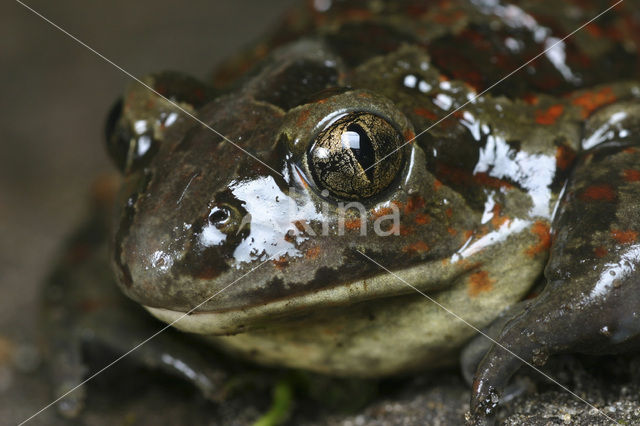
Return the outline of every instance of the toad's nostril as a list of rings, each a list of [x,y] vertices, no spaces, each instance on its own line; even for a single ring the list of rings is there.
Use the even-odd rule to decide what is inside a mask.
[[[241,207],[239,208],[227,202],[214,203],[210,208],[207,218],[208,226],[212,226],[221,232],[228,235],[236,235],[242,227],[243,217],[248,213]]]

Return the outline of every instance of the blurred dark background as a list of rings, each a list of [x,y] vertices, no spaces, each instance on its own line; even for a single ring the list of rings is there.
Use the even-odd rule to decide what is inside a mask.
[[[103,146],[102,130],[106,113],[127,82],[125,75],[18,3],[6,0],[0,7],[0,70],[2,93],[0,101],[0,287],[0,424],[17,424],[49,401],[48,391],[40,370],[36,344],[39,288],[56,257],[64,237],[79,223],[86,212],[89,188],[96,175],[113,171]],[[230,0],[173,2],[146,0],[130,1],[28,0],[27,4],[137,77],[151,71],[170,69],[184,71],[204,79],[217,63],[258,38],[274,24],[294,0]],[[31,424],[51,424],[56,421],[53,408],[35,419]]]

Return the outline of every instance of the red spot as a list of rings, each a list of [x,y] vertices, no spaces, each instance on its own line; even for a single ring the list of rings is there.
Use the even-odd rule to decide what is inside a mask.
[[[272,262],[275,267],[280,270],[284,269],[285,268],[289,265],[289,261],[284,257],[279,257],[281,258],[275,259]]]
[[[431,219],[428,215],[424,214],[417,214],[415,218],[415,223],[419,225],[424,225],[430,223]]]
[[[633,154],[637,152],[637,149],[634,147],[628,147],[623,150],[624,153],[629,154]]]
[[[434,190],[437,191],[443,186],[442,182],[437,179],[434,182]]]
[[[538,97],[536,95],[532,94],[527,94],[523,96],[523,98],[524,102],[531,105],[537,105],[539,101]]]
[[[388,216],[393,214],[394,210],[390,207],[383,207],[372,211],[371,215],[374,220],[379,218],[383,216]]]
[[[303,177],[299,170],[296,167],[295,170],[299,178],[299,180],[302,184],[304,187],[308,189],[309,187],[308,183],[306,181]]]
[[[501,211],[502,207],[500,204],[496,203],[493,208],[492,211],[492,217],[491,222],[494,228],[496,229],[500,228],[503,224],[509,220],[510,219],[506,216],[501,216]]]
[[[415,114],[433,121],[437,121],[438,117],[435,113],[430,110],[423,108],[419,108],[419,107],[414,109]]]
[[[615,229],[611,231],[612,237],[618,242],[622,244],[626,244],[636,242],[638,237],[638,233],[634,231],[628,230],[626,231]]]
[[[445,211],[446,216],[450,218],[453,216],[453,210],[451,207],[449,208]]]
[[[302,112],[301,112],[296,122],[297,126],[300,126],[304,124],[304,123],[308,118],[310,114],[310,110],[306,110]]]
[[[493,177],[489,176],[486,172],[481,172],[474,175],[474,179],[478,184],[498,189],[504,188],[509,189],[513,188],[513,185],[506,181]]]
[[[449,227],[448,226],[447,231],[449,234],[454,236],[457,235],[458,231],[454,228],[453,227]]]
[[[468,292],[471,297],[475,297],[481,293],[486,292],[491,290],[494,282],[494,280],[490,279],[489,275],[487,271],[482,270],[469,275],[469,287]]]
[[[602,258],[608,254],[608,249],[602,246],[599,246],[594,249],[594,253],[596,257],[601,258]]]
[[[408,253],[422,253],[427,252],[430,250],[429,246],[425,243],[421,241],[408,245],[403,248],[403,252]]]
[[[572,101],[573,104],[582,108],[582,114],[583,118],[587,118],[594,110],[604,105],[614,102],[616,98],[611,88],[610,87],[606,87],[596,92],[587,92],[575,97]]]
[[[399,232],[401,236],[407,236],[414,233],[414,228],[409,226],[400,225],[400,229]]]
[[[307,249],[305,253],[305,257],[308,259],[315,259],[319,257],[321,250],[319,247],[313,247],[308,249]]]
[[[608,201],[610,202],[615,200],[616,196],[615,192],[611,185],[605,184],[599,185],[593,185],[584,190],[580,197],[583,201],[595,201],[593,200],[602,201]]]
[[[531,232],[537,236],[539,240],[537,244],[533,245],[526,250],[526,254],[532,257],[540,253],[546,252],[549,248],[551,244],[550,227],[546,222],[540,221],[536,221],[531,228]]]
[[[624,179],[629,182],[633,182],[640,181],[640,170],[626,169],[628,170],[624,170],[623,175],[624,175]]]
[[[550,125],[555,123],[557,119],[561,116],[564,111],[564,106],[560,104],[554,105],[545,110],[540,110],[536,111],[536,116],[535,118],[537,123],[543,125]]]
[[[405,142],[412,142],[415,138],[415,133],[410,130],[406,130],[403,135],[405,140]]]
[[[565,170],[569,168],[572,164],[576,156],[575,151],[572,149],[564,145],[557,146],[555,158],[556,158],[556,163],[557,167],[561,170]]]
[[[489,176],[486,172],[479,172],[472,176],[471,172],[460,168],[450,166],[443,163],[436,163],[436,174],[440,176],[446,176],[451,181],[457,184],[466,185],[470,186],[475,184],[497,189],[510,189],[514,186],[506,181]]]
[[[603,31],[601,27],[594,23],[589,23],[585,28],[586,31],[593,36],[597,38],[601,38],[603,35]]]
[[[352,230],[361,229],[362,224],[363,226],[363,222],[362,220],[358,218],[359,219],[350,219],[345,221],[345,225],[346,229]]]
[[[425,204],[424,198],[418,195],[414,195],[408,199],[407,203],[404,210],[406,214],[409,214],[415,212],[415,211],[423,208]]]

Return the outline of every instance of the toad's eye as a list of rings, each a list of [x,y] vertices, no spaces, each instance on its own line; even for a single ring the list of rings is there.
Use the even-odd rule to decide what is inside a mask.
[[[368,198],[376,195],[388,187],[399,173],[402,163],[402,154],[400,148],[403,143],[403,137],[391,124],[379,116],[369,113],[351,113],[336,121],[317,136],[308,153],[308,165],[316,184],[322,189],[326,189],[336,197],[351,200]]]

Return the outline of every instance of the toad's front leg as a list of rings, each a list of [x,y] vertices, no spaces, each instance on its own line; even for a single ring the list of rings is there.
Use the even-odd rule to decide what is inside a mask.
[[[555,234],[549,261],[545,270],[546,287],[542,293],[506,324],[479,366],[473,384],[471,410],[473,420],[477,425],[490,422],[509,378],[525,362],[538,366],[542,366],[550,355],[566,352],[603,354],[637,350],[640,346],[640,107],[637,102],[614,105],[592,119],[603,123],[591,136],[601,134],[604,141],[584,154],[578,161],[553,224]],[[603,126],[611,126],[606,132],[597,132]],[[616,113],[623,123],[613,119]],[[605,113],[611,118],[607,121],[603,119]]]

